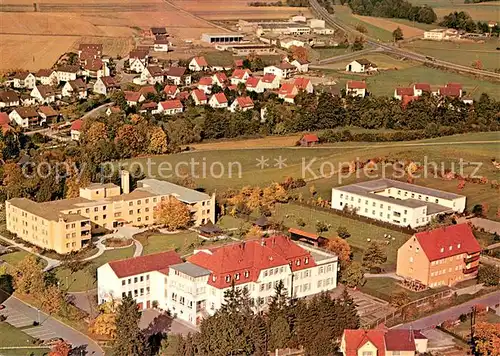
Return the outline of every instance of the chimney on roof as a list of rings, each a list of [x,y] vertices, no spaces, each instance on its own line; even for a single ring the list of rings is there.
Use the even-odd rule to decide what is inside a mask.
[[[130,173],[126,170],[122,170],[120,171],[121,185],[122,193],[125,194],[129,194],[130,192]]]

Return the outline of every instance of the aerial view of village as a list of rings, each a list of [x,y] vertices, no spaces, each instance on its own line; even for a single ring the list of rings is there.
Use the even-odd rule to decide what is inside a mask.
[[[500,356],[500,1],[479,0],[0,0],[0,356],[418,356]]]

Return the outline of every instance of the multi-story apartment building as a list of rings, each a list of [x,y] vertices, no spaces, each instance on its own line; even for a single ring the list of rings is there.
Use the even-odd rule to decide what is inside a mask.
[[[140,309],[148,309],[153,307],[153,302],[163,300],[166,296],[166,278],[170,266],[183,262],[179,255],[172,251],[165,252],[110,262],[103,265],[97,269],[98,291],[98,300],[99,304],[112,300],[119,300],[127,295],[133,297]]]
[[[415,234],[398,250],[397,263],[397,274],[403,277],[417,280],[430,287],[450,286],[458,282],[476,277],[478,271],[481,248],[468,224],[453,225]]]
[[[347,208],[353,210],[359,215],[401,226],[409,226],[413,228],[428,224],[432,218],[440,214],[464,211],[467,197],[451,193],[398,181],[383,178],[381,179],[353,184],[332,189],[332,200],[331,205],[332,209],[343,210]]]
[[[264,308],[275,293],[275,286],[281,279],[290,296],[301,298],[336,288],[338,263],[337,256],[330,252],[307,245],[294,242],[285,236],[274,236],[260,240],[254,240],[217,247],[198,250],[185,262],[171,263],[172,259],[168,258],[168,269],[164,266],[157,267],[156,272],[164,274],[153,282],[153,269],[147,267],[151,282],[143,288],[149,287],[149,301],[156,301],[159,308],[167,310],[179,318],[196,325],[205,317],[214,314],[224,303],[224,292],[233,287],[247,289],[256,309]],[[140,258],[108,263],[98,269],[99,303],[112,299],[119,299],[131,290],[142,308],[147,308],[149,304],[141,298],[141,290],[134,285],[136,274],[134,265],[154,266],[157,259],[154,254]],[[116,273],[116,263],[134,271],[134,275]],[[129,280],[132,285],[128,288]]]
[[[129,173],[122,170],[122,193],[119,186],[111,183],[103,184],[94,183],[85,188],[80,188],[80,197],[42,203],[38,203],[25,198],[16,198],[6,201],[6,211],[7,229],[21,238],[44,249],[50,249],[62,254],[81,249],[90,241],[92,232],[108,230],[127,224],[138,226],[147,226],[155,224],[154,211],[158,204],[169,196],[173,196],[187,205],[191,213],[192,224],[196,226],[204,224],[210,221],[215,222],[215,195],[209,195],[167,182],[160,181],[153,179],[146,179],[139,181],[137,190],[129,192]]]

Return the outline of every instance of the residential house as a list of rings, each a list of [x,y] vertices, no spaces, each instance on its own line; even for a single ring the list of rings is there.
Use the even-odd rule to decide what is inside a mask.
[[[376,64],[369,61],[369,60],[362,58],[363,59],[358,59],[353,61],[348,64],[347,63],[346,70],[347,72],[360,73],[367,73],[377,71],[378,69]]]
[[[138,49],[134,49],[129,53],[128,62],[130,70],[135,72],[138,73],[142,72],[142,69],[146,67],[148,62],[149,56],[149,52],[148,50]],[[140,62],[142,66],[138,65],[139,64],[134,64],[137,60]],[[137,68],[135,67],[136,65],[140,67]],[[139,70],[137,69],[142,68]]]
[[[294,103],[294,99],[296,95],[297,95],[299,91],[297,87],[292,83],[283,83],[280,88],[278,92],[278,97],[286,102],[290,103]]]
[[[304,73],[304,72],[308,72],[310,62],[306,60],[296,59],[289,63],[296,68],[297,72]]]
[[[129,64],[130,71],[137,73],[141,73],[146,69],[147,65],[147,63],[144,63],[141,59],[137,58],[130,58],[132,59],[129,59],[130,66]]]
[[[367,92],[367,87],[366,82],[362,81],[357,81],[351,80],[346,83],[346,94],[349,95],[360,97],[365,97]]]
[[[247,97],[237,97],[233,102],[229,108],[230,111],[233,112],[240,110],[241,111],[245,111],[250,110],[254,108],[254,104],[252,100],[249,96],[245,96]]]
[[[105,112],[105,113],[108,117],[114,114],[118,114],[122,113],[122,109],[120,107],[116,106],[111,106],[113,107],[108,107]]]
[[[108,95],[114,90],[119,88],[119,84],[115,81],[113,77],[109,76],[104,76],[106,77],[101,77],[97,79],[94,85],[93,90],[94,93],[101,94],[106,96]]]
[[[54,70],[50,69],[40,69],[35,75],[36,80],[40,82],[41,84],[46,85],[56,85],[58,82],[57,74]]]
[[[246,80],[251,76],[252,72],[248,69],[235,69],[232,74],[230,78],[230,81],[232,85],[236,85],[236,86],[241,83],[246,83]]]
[[[262,86],[266,89],[270,90],[279,88],[280,84],[280,77],[277,76],[273,74],[268,73],[263,76],[260,81]]]
[[[208,77],[204,77],[200,78],[200,79],[197,86],[198,89],[203,91],[207,94],[209,94],[211,93],[212,83],[212,77],[206,76]]]
[[[287,37],[280,40],[280,47],[287,49],[289,49],[294,46],[297,47],[303,47],[305,46],[305,42],[304,42],[292,37]]]
[[[136,106],[140,103],[146,100],[145,99],[145,98],[140,92],[126,91],[125,90],[124,94],[126,102],[129,107]]]
[[[151,36],[157,38],[155,37],[162,36],[160,37],[165,37],[168,35],[165,27],[152,27],[150,30],[150,32]]]
[[[179,93],[180,92],[178,87],[174,85],[166,85],[164,88],[163,92],[165,93],[166,97],[170,99],[174,99]]]
[[[418,99],[419,97],[420,96],[416,96],[412,95],[413,96],[403,96],[401,102],[401,107],[405,109],[408,105],[409,104],[414,101]]]
[[[80,53],[79,57],[80,63],[80,65],[85,65],[91,61],[96,59],[100,59],[102,57],[101,56],[98,51],[94,50],[88,50]]]
[[[55,89],[52,87],[48,85],[38,85],[31,91],[30,96],[33,98],[39,103],[44,104],[55,102],[56,98]]]
[[[227,108],[228,106],[228,101],[224,93],[222,92],[212,95],[208,103],[212,108]]]
[[[167,285],[166,281],[168,273],[169,267],[173,265],[177,265],[183,262],[180,256],[174,251],[163,252],[108,262],[97,269],[97,276],[98,284],[97,289],[98,303],[100,304],[112,300],[118,301],[128,295],[134,299],[139,310],[148,309],[152,308],[153,304],[163,300],[165,296]]]
[[[0,91],[0,108],[5,108],[19,106],[20,104],[20,100],[19,96],[16,92],[11,90],[6,90],[8,91]]]
[[[143,82],[147,82],[149,84],[153,85],[157,83],[163,83],[164,81],[164,76],[163,69],[157,66],[148,66],[141,74],[141,79]]]
[[[157,112],[158,106],[159,105],[155,102],[146,102],[142,103],[138,111],[140,112],[138,113],[150,113]]]
[[[397,266],[396,272],[400,277],[416,280],[429,287],[434,288],[445,286],[451,286],[459,282],[476,277],[478,271],[481,248],[474,235],[470,226],[466,223],[452,225],[414,234],[409,240],[398,249]]]
[[[139,91],[145,99],[146,98],[147,98],[149,93],[156,95],[157,93],[157,92],[154,86],[150,85],[148,86],[144,86],[139,89]]]
[[[190,62],[188,66],[191,71],[203,71],[209,69],[209,66],[206,60],[203,56],[199,57],[194,57]]]
[[[429,84],[425,83],[417,83],[413,85],[413,95],[416,96],[422,96],[424,92],[429,94],[430,96],[431,92],[431,87]]]
[[[23,128],[27,128],[31,126],[37,125],[39,123],[39,119],[38,114],[34,108],[30,107],[18,107],[13,110],[9,115],[10,122],[14,121],[19,127]]]
[[[168,52],[170,43],[168,39],[164,38],[159,38],[154,41],[153,50],[156,52]]]
[[[408,96],[413,96],[414,92],[414,88],[410,87],[399,87],[395,89],[394,94],[394,98],[398,100],[402,100],[403,97]]]
[[[445,97],[454,98],[461,98],[463,94],[462,85],[458,83],[449,83],[445,85],[445,87],[438,88],[438,95]]]
[[[393,356],[397,355],[406,356],[415,356],[417,352],[422,353],[427,352],[427,339],[419,330],[405,329],[394,329],[390,330],[376,329],[372,330],[356,329],[346,329],[343,333],[340,346],[340,350],[343,356]]]
[[[81,79],[79,78],[75,80],[71,80],[65,83],[62,89],[62,96],[67,97],[75,96],[79,99],[83,99],[87,98],[87,86],[85,82]]]
[[[169,100],[158,103],[157,112],[155,113],[160,113],[166,115],[172,115],[183,112],[183,106],[180,100],[174,99],[176,100]]]
[[[176,98],[182,101],[184,101],[191,97],[191,93],[189,91],[185,90],[186,91],[181,91],[181,92],[177,94]]]
[[[199,89],[196,89],[192,91],[191,96],[193,99],[195,103],[195,105],[205,105],[209,102],[208,101],[207,97],[204,91]]]
[[[285,78],[291,77],[289,76],[296,71],[296,67],[285,61],[278,65],[274,65],[265,67],[264,70],[264,74],[272,74],[278,76],[276,77]]]
[[[311,147],[319,143],[319,139],[317,135],[315,134],[304,134],[299,141],[301,146],[306,147]]]
[[[20,104],[25,107],[31,106],[36,104],[36,99],[30,95],[31,91],[28,95],[28,93],[21,93],[19,97],[20,99]]]
[[[59,82],[66,82],[72,80],[76,80],[78,74],[80,70],[79,66],[75,65],[66,65],[58,68],[56,71],[57,78]]]
[[[226,84],[228,81],[228,79],[225,73],[221,72],[216,72],[212,77],[212,82],[222,88],[225,88]]]
[[[13,80],[13,87],[16,88],[21,88],[32,89],[35,87],[36,83],[36,78],[32,73],[28,72],[19,72],[14,75]]]
[[[263,93],[265,89],[263,84],[261,82],[261,78],[259,77],[249,77],[246,82],[245,84],[246,90],[250,92]]]
[[[307,93],[311,94],[314,92],[314,88],[310,79],[302,77],[299,77],[294,80],[293,84],[297,87],[299,91],[302,90],[306,92]]]
[[[40,106],[38,109],[38,113],[41,119],[39,124],[47,124],[47,125],[55,123],[58,121],[59,113],[51,107],[49,106]]]
[[[78,53],[80,57],[83,52],[94,52],[99,56],[101,56],[103,52],[103,45],[101,44],[81,44],[80,43]]]
[[[183,84],[188,85],[192,84],[191,83],[191,75],[185,75],[186,69],[185,67],[169,67],[165,72],[165,73],[167,80],[171,81],[176,85],[178,86]]]
[[[79,119],[77,119],[72,123],[71,128],[70,135],[71,133],[71,139],[75,141],[79,141],[80,140],[81,132],[83,124],[83,120]]]
[[[234,68],[242,68],[244,64],[243,61],[244,63],[243,59],[235,59],[233,63]]]
[[[110,75],[110,71],[105,62],[98,58],[99,59],[94,59],[87,62],[88,63],[84,65],[84,75],[91,78],[97,78]]]

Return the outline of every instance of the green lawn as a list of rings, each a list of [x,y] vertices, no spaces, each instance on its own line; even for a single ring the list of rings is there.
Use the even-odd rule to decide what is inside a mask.
[[[310,60],[312,61],[317,60],[321,60],[327,58],[338,56],[351,52],[349,48],[338,48],[334,47],[332,48],[312,48],[310,51]]]
[[[252,220],[248,221],[245,221],[239,218],[230,216],[231,215],[226,215],[221,217],[221,218],[217,223],[217,225],[221,227],[223,229],[235,229],[235,228],[239,229],[244,228],[242,229],[248,228],[252,225]]]
[[[367,278],[366,282],[363,287],[358,288],[363,292],[372,295],[383,300],[390,301],[392,294],[404,291],[407,292],[411,300],[416,300],[434,294],[438,292],[446,289],[447,288],[433,289],[428,289],[424,291],[420,292],[413,292],[406,289],[398,285],[397,281],[391,278],[380,277],[382,278]]]
[[[380,227],[356,220],[326,212],[316,210],[312,208],[305,207],[290,203],[277,205],[273,217],[278,221],[283,221],[284,226],[298,228],[310,232],[316,232],[316,225],[317,221],[321,221],[331,225],[329,231],[320,234],[326,237],[337,236],[336,230],[340,226],[345,226],[351,235],[346,241],[354,250],[355,259],[360,259],[363,251],[371,243],[366,240],[382,242],[386,246],[385,250],[388,258],[387,262],[383,267],[388,268],[395,267],[398,248],[407,241],[410,236],[406,234],[389,229]],[[391,235],[395,240],[386,245],[387,239],[383,238],[385,234]],[[301,227],[296,223],[299,218],[303,220],[307,225]]]
[[[0,355],[15,356],[45,356],[49,354],[50,350],[50,349],[46,348],[36,349],[31,349],[27,348],[25,349],[21,349],[1,350],[0,348]]]
[[[15,327],[5,322],[0,322],[0,347],[16,347],[33,346],[33,342],[34,338]],[[0,350],[0,354],[11,355],[18,355],[11,352],[11,350],[8,351]],[[42,355],[49,350],[42,350],[36,355]],[[27,355],[25,350],[23,354],[19,353],[19,355]]]
[[[466,66],[471,66],[473,62],[480,60],[484,69],[493,70],[500,67],[500,59],[499,61],[500,52],[495,49],[500,46],[500,41],[497,39],[492,39],[481,43],[457,42],[444,42],[421,40],[410,42],[403,46],[409,50]]]
[[[200,243],[200,240],[195,232],[191,231],[187,231],[176,234],[167,234],[153,235],[146,239],[142,238],[137,239],[144,245],[143,255],[151,254],[171,250],[176,250],[181,256],[192,251],[194,245]]]
[[[27,256],[31,254],[27,251],[21,250],[19,251],[18,251],[6,254],[0,256],[0,260],[3,260],[9,264],[15,266],[22,260]],[[45,260],[39,259],[44,268],[47,264]]]
[[[128,248],[119,249],[107,251],[102,255],[90,262],[89,266],[73,274],[68,269],[61,267],[55,269],[56,276],[60,280],[63,287],[67,287],[69,292],[79,292],[91,289],[96,288],[94,271],[102,265],[110,261],[132,257],[134,251],[134,247],[130,247]]]
[[[389,42],[393,40],[391,32],[375,26],[367,22],[360,20],[353,16],[349,7],[348,6],[334,5],[335,12],[334,17],[336,18],[344,24],[354,28],[358,25],[364,26],[367,30],[367,35],[376,39],[383,42]]]

